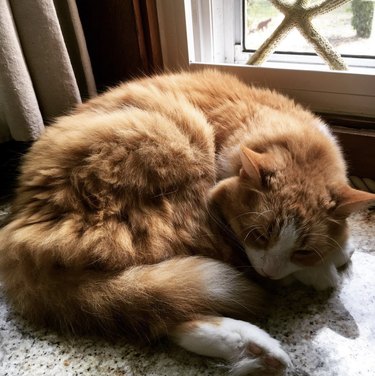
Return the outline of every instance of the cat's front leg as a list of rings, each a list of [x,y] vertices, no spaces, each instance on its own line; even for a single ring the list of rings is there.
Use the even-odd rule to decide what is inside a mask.
[[[293,273],[293,277],[299,281],[306,285],[311,286],[317,290],[323,290],[329,288],[335,288],[339,284],[340,278],[337,268],[339,268],[345,265],[349,262],[351,257],[354,252],[354,247],[351,241],[348,241],[344,247],[338,250],[334,253],[331,256],[324,264],[314,267],[307,268],[297,272]]]
[[[325,290],[325,289],[337,287],[339,280],[339,276],[336,267],[334,263],[326,264],[314,267],[307,268],[300,271],[295,272],[293,275],[296,279],[306,285],[314,288],[317,290]]]
[[[350,238],[343,247],[335,252],[332,256],[332,261],[335,265],[338,269],[339,268],[347,264],[350,260],[355,250],[353,242],[352,242]]]
[[[230,375],[248,375],[252,374],[261,375],[282,375],[287,367],[292,365],[289,357],[281,347],[278,341],[274,339],[264,331],[258,327],[247,322],[224,317],[203,316],[197,320],[185,322],[177,326],[172,335],[172,339],[182,347],[192,352],[202,355],[224,359],[230,362]]]

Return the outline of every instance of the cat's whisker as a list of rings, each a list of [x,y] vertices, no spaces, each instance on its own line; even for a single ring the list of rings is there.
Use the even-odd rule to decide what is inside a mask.
[[[343,251],[343,247],[334,239],[328,235],[319,233],[311,233],[308,235],[314,236],[318,236],[323,237],[327,239],[331,242],[331,245],[333,245],[337,246],[340,251]]]
[[[256,218],[260,217],[258,216],[264,216],[265,218],[265,213],[269,213],[270,211],[274,216],[274,211],[269,209],[267,210],[262,211],[264,212],[258,213],[258,214]]]
[[[244,237],[243,242],[246,242],[247,239],[252,232],[258,228],[255,228],[247,232],[246,236]]]
[[[261,216],[270,211],[272,210],[266,210],[262,212],[250,211],[246,212],[239,215],[231,218],[232,219],[236,219],[246,215],[250,215],[252,214],[257,215],[257,219],[260,215]]]
[[[261,230],[264,228],[261,226],[253,226],[249,228],[248,228],[245,230],[243,231],[248,231],[243,241],[245,242],[250,234],[254,231],[257,230]]]
[[[167,196],[172,194],[178,192],[178,188],[172,191],[166,192],[161,192],[161,193],[151,197],[154,198],[155,198]]]
[[[324,262],[324,258],[323,256],[316,248],[312,247],[310,249],[319,256],[320,260],[323,262]]]
[[[230,231],[226,225],[218,218],[212,213],[210,209],[207,209],[207,213],[208,213],[210,217],[219,227],[220,228],[225,231],[225,232]]]
[[[246,306],[239,301],[235,299],[232,298],[227,300],[229,301],[236,304],[236,305],[240,306],[243,310],[247,312],[253,313],[255,312],[252,312],[249,308],[249,306]]]
[[[238,244],[239,248],[243,249],[242,248],[242,245],[235,235],[233,233],[232,229],[220,220],[221,219],[214,215],[209,208],[207,208],[207,212],[210,217],[219,228],[221,229],[228,235],[232,238],[233,238],[236,243]]]
[[[261,190],[257,189],[253,186],[248,183],[245,183],[244,186],[247,190],[252,192],[258,195],[263,200],[265,199],[266,195]]]
[[[342,220],[337,220],[333,218],[329,218],[328,221],[331,222],[336,223],[334,224],[340,225],[342,224]]]
[[[263,231],[264,227],[260,225],[252,225],[247,227],[246,227],[240,232],[242,233],[250,230],[257,229],[261,230],[262,229]]]

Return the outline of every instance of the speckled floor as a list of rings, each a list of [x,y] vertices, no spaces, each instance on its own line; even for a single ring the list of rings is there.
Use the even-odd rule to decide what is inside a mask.
[[[299,287],[291,287],[280,292],[276,299],[276,308],[263,327],[283,343],[285,350],[289,352],[295,368],[288,371],[288,376],[375,376],[375,211],[357,214],[350,220],[356,251],[352,258],[352,264],[347,271],[340,288],[334,292],[317,292]],[[86,338],[66,338],[49,331],[36,329],[12,313],[5,301],[0,289],[0,376],[76,375],[141,376],[160,376],[165,375],[192,376],[225,375],[226,371],[211,360],[190,354],[168,343],[161,344],[156,347],[138,348],[130,346],[124,342],[109,343],[100,339]]]

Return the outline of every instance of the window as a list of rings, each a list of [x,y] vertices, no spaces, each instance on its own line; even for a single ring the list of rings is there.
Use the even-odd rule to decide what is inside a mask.
[[[350,1],[344,0],[334,2],[331,1],[327,3],[333,9],[322,10],[311,18],[311,25],[321,38],[321,41],[329,44],[333,51],[340,55],[343,62],[351,72],[356,71],[360,73],[375,73],[375,33],[373,24],[374,18],[374,1],[354,0]],[[243,0],[243,23],[242,32],[243,50],[251,54],[261,47],[265,40],[270,37],[282,24],[286,16],[277,7],[281,2],[277,0]],[[294,27],[286,35],[277,46],[271,60],[290,65],[295,65],[299,64],[301,68],[309,67],[313,69],[328,70],[328,65],[322,58],[318,57],[313,45],[298,28]],[[311,1],[307,3],[306,9],[312,9],[322,1]],[[310,11],[306,10],[306,14]]]
[[[277,89],[308,105],[312,110],[323,113],[331,113],[375,118],[375,78],[372,52],[375,46],[373,33],[364,48],[366,55],[362,52],[353,57],[353,47],[343,46],[339,53],[349,52],[343,59],[355,59],[357,63],[349,62],[350,67],[349,71],[331,71],[306,44],[293,42],[293,35],[283,41],[278,52],[273,54],[265,63],[259,66],[245,65],[252,52],[251,46],[258,47],[262,39],[250,33],[254,28],[265,35],[270,32],[282,18],[279,11],[268,0],[157,0],[164,61],[169,69],[186,64],[192,69],[204,66],[211,66],[237,74],[245,81]],[[352,4],[346,4],[344,10],[346,14],[346,28]],[[338,15],[326,13],[323,17],[334,17],[334,25]],[[326,38],[333,38],[328,33],[334,29],[330,26],[327,30]],[[349,31],[339,31],[340,37]],[[316,0],[309,0],[313,3],[321,2]],[[287,0],[292,4],[295,0]],[[343,12],[337,8],[336,12]],[[317,22],[316,27],[321,28]],[[330,24],[329,20],[324,22]]]

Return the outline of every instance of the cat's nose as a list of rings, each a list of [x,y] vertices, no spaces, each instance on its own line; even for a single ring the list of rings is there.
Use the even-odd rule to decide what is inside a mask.
[[[261,271],[263,276],[267,278],[272,278],[272,276],[268,274],[264,271],[264,268],[262,268]]]

